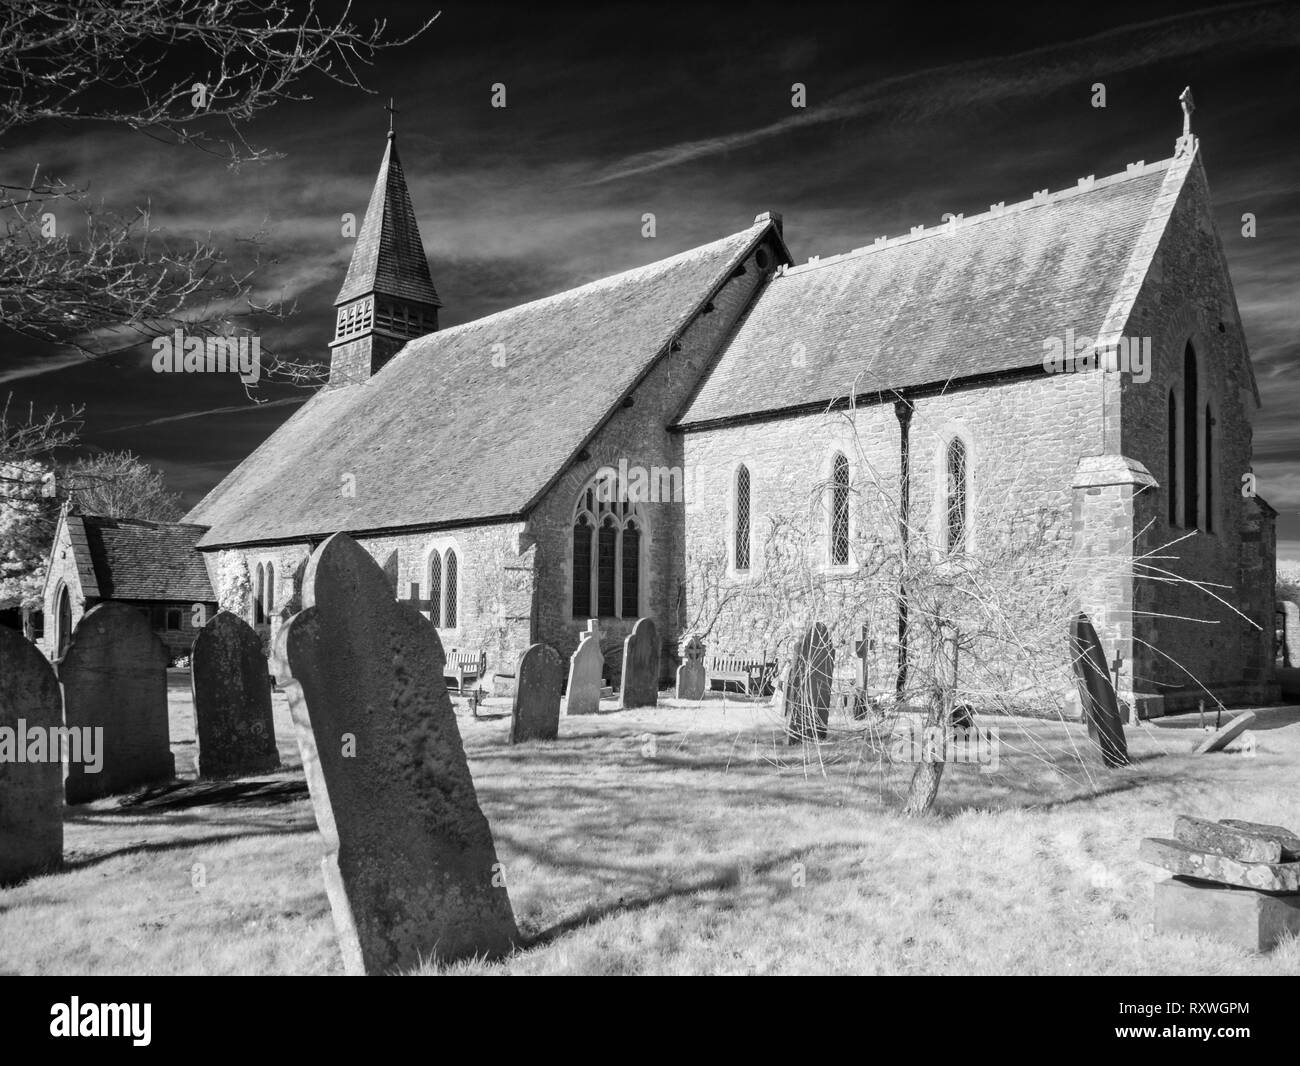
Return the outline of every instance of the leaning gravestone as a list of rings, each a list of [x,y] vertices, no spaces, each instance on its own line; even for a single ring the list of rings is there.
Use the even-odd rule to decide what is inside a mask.
[[[1193,754],[1207,754],[1222,750],[1255,722],[1256,716],[1253,711],[1247,711],[1235,716],[1220,728],[1204,738],[1193,750]]]
[[[1070,645],[1073,667],[1089,737],[1101,753],[1106,767],[1117,767],[1129,764],[1125,734],[1115,689],[1103,655],[1101,643],[1089,618],[1085,613],[1079,613],[1071,624]]]
[[[818,622],[805,632],[790,667],[785,688],[784,709],[787,725],[788,742],[793,745],[814,738],[824,739],[827,734],[834,663],[834,654],[829,631],[824,623]]]
[[[65,724],[71,729],[102,729],[102,766],[97,773],[83,761],[69,761],[65,783],[66,803],[75,804],[174,777],[174,758],[170,750],[166,669],[170,656],[163,642],[155,635],[146,616],[137,608],[118,602],[105,602],[90,609],[78,623],[68,649],[56,667],[64,698]]]
[[[221,611],[200,631],[193,644],[191,663],[191,682],[197,734],[199,776],[205,778],[265,773],[277,769],[280,764],[273,724],[267,661],[262,651],[260,639],[252,627],[230,611]]]
[[[676,698],[685,700],[696,701],[702,700],[706,687],[706,672],[703,662],[706,649],[698,635],[692,634],[685,643],[682,649],[683,660],[676,673]]]
[[[639,618],[624,643],[624,653],[622,669],[622,706],[626,709],[656,705],[658,693],[659,657],[660,650],[655,624],[651,618]]]
[[[600,647],[597,620],[589,620],[588,627],[570,661],[565,708],[566,715],[593,714],[599,712],[599,703],[603,682],[604,660]]]
[[[321,865],[348,974],[380,974],[413,967],[429,957],[439,961],[505,955],[518,935],[488,821],[480,809],[443,676],[445,656],[435,627],[410,604],[396,601],[381,567],[346,534],[335,534],[313,553],[303,582],[303,610],[284,625],[276,641],[275,667],[288,693],[304,768],[326,854]]]
[[[563,675],[562,657],[549,644],[537,643],[529,647],[519,659],[516,676],[517,682],[513,706],[509,742],[513,744],[529,740],[552,740],[557,738],[560,710],[560,691]]]
[[[18,631],[0,625],[0,885],[16,882],[30,875],[56,866],[61,862],[63,842],[63,770],[57,730],[62,726],[62,709],[57,679],[51,666],[39,650]]]

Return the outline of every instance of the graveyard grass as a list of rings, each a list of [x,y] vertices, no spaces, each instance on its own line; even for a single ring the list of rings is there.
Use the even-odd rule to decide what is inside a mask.
[[[1190,755],[1200,734],[1195,714],[1129,729],[1132,768],[1084,771],[1073,755],[1084,744],[1081,726],[999,720],[1003,750],[998,774],[949,764],[932,817],[910,821],[897,813],[910,768],[882,766],[858,724],[833,716],[828,744],[786,748],[778,722],[765,704],[715,694],[696,704],[667,700],[656,708],[561,719],[559,740],[508,746],[509,704],[489,704],[480,722],[457,700],[458,720],[526,944],[506,962],[461,962],[446,969],[456,973],[1068,973],[1293,974],[1300,969],[1300,940],[1259,958],[1204,938],[1152,935],[1151,888],[1164,874],[1136,858],[1141,837],[1170,835],[1176,813],[1300,826],[1300,800],[1293,786],[1300,753],[1300,709],[1264,710],[1254,728],[1256,754]],[[68,809],[64,869],[0,892],[0,972],[31,974],[337,974],[342,968],[319,867],[321,851],[283,696],[275,694],[275,719],[285,770],[251,779],[178,785]],[[186,675],[172,673],[170,690],[173,747],[182,779],[193,772],[193,720]]]

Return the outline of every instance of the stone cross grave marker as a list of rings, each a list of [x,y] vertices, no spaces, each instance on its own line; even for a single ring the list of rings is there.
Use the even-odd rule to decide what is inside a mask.
[[[1081,612],[1075,618],[1070,629],[1070,645],[1073,667],[1090,739],[1100,752],[1106,767],[1129,765],[1125,735],[1115,690],[1110,678],[1100,641],[1087,615]]]
[[[858,720],[868,718],[870,711],[870,704],[868,692],[868,662],[870,654],[875,649],[875,641],[869,635],[869,626],[862,624],[860,638],[854,643],[855,667],[855,687],[853,695],[852,709],[853,717]]]
[[[626,709],[657,705],[660,648],[656,628],[653,620],[649,618],[638,618],[630,635],[625,639],[622,672],[622,706]]]
[[[276,642],[275,666],[288,693],[305,772],[326,854],[322,867],[347,972],[381,974],[412,967],[429,958],[442,962],[474,956],[500,957],[509,951],[518,934],[488,821],[480,809],[443,675],[445,656],[435,627],[408,603],[396,601],[384,573],[370,555],[345,534],[335,534],[312,554],[303,582],[303,611],[287,621]]]
[[[805,631],[791,664],[785,688],[784,709],[787,726],[788,744],[798,744],[814,738],[826,739],[828,725],[834,657],[829,631],[824,623],[818,622]]]
[[[552,740],[557,738],[560,713],[560,690],[563,678],[563,662],[558,652],[548,644],[538,643],[530,646],[520,657],[517,668],[517,682],[513,705],[509,741],[513,744],[529,740]]]
[[[683,646],[682,651],[683,660],[676,673],[676,698],[693,701],[698,701],[703,698],[706,686],[706,671],[703,663],[706,647],[698,635],[692,633]]]
[[[191,681],[198,747],[198,773],[203,778],[266,773],[277,769],[280,764],[273,723],[268,667],[257,632],[242,619],[228,611],[221,611],[200,631],[192,646]]]
[[[565,715],[592,714],[598,712],[600,695],[603,682],[604,659],[600,646],[597,620],[592,619],[588,623],[587,630],[570,660],[565,707]]]
[[[58,866],[62,859],[63,837],[63,779],[62,750],[55,730],[62,726],[62,707],[58,683],[53,669],[39,650],[18,631],[0,625],[0,831],[0,885],[16,882],[36,873]]]
[[[164,643],[153,633],[149,620],[139,609],[119,602],[104,602],[92,608],[79,621],[69,646],[56,668],[63,691],[65,722],[69,728],[103,728],[102,768],[96,773],[88,773],[86,763],[68,763],[64,798],[72,805],[174,777],[174,758],[170,748],[166,668],[170,658]]]

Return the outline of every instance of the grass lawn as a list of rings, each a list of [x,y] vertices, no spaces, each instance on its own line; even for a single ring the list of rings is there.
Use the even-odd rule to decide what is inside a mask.
[[[891,766],[864,725],[833,718],[830,741],[804,750],[783,745],[779,722],[766,704],[716,695],[695,706],[669,699],[656,709],[561,720],[561,740],[509,747],[506,702],[490,703],[477,722],[458,700],[458,720],[527,944],[506,963],[455,965],[452,973],[1081,973],[1294,974],[1300,971],[1300,940],[1259,958],[1203,938],[1152,936],[1151,887],[1163,874],[1135,858],[1141,836],[1170,836],[1175,813],[1242,818],[1300,828],[1300,707],[1259,711],[1255,754],[1189,755],[1199,733],[1195,714],[1129,729],[1134,766],[1118,771],[1085,770],[1074,754],[1085,743],[1082,726],[998,719],[1002,749],[997,773],[949,764],[933,816],[911,821],[896,814],[911,766]],[[67,810],[64,870],[0,892],[0,972],[31,974],[338,974],[341,964],[319,867],[321,850],[283,695],[275,694],[276,724],[285,770],[234,782],[193,783],[194,735],[187,674],[173,675],[171,730],[181,784]]]

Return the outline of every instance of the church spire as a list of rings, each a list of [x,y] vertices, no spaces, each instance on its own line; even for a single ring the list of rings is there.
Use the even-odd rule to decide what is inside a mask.
[[[393,109],[390,102],[390,126],[386,148],[344,282],[336,299],[336,332],[332,342],[330,385],[348,384],[365,379],[380,369],[408,340],[438,330],[438,309],[443,305],[434,288],[391,125]]]

